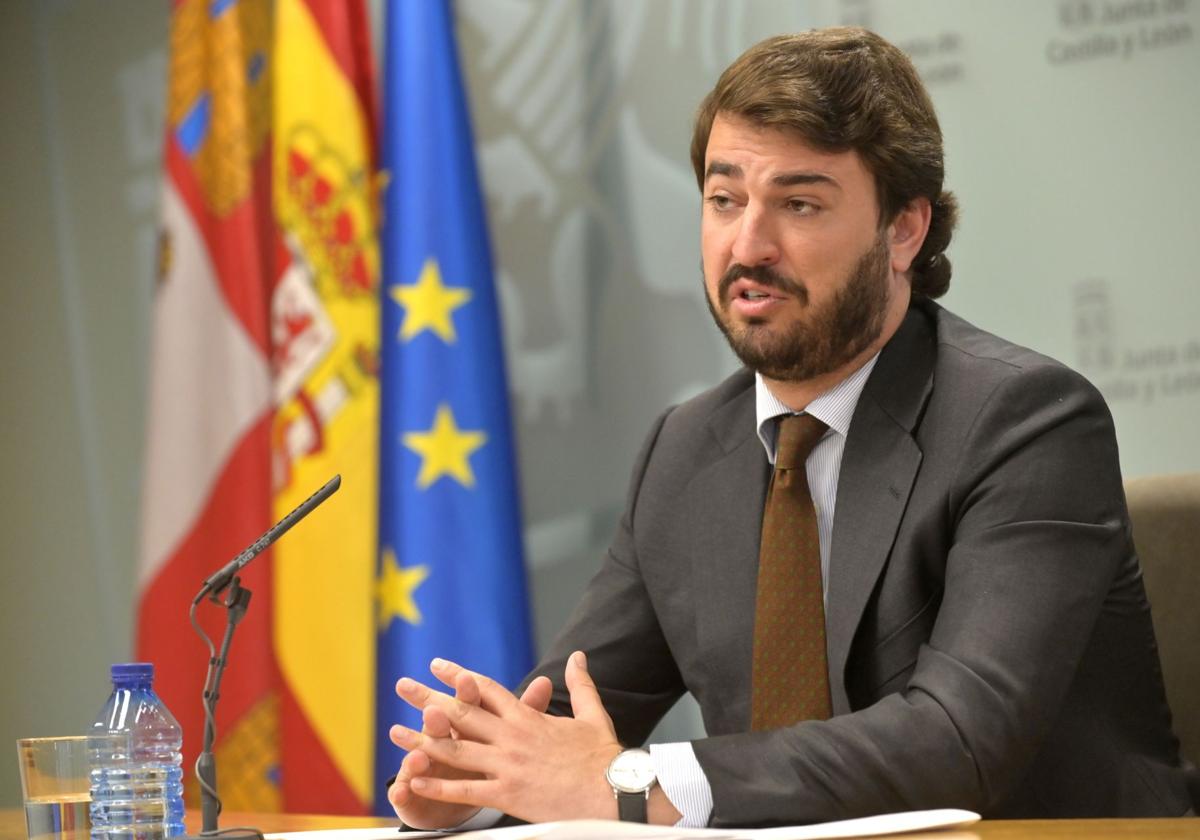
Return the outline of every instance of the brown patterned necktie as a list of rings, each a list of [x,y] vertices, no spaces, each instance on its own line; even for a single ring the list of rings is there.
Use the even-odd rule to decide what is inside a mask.
[[[809,454],[828,427],[818,419],[807,414],[782,417],[778,429],[775,467],[764,511],[757,585],[753,653],[751,729],[756,731],[784,727],[803,720],[830,718],[831,708],[828,678],[820,550],[815,510],[809,490],[805,466]]]

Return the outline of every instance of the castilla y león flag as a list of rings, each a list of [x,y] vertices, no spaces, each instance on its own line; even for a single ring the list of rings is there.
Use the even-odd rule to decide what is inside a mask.
[[[247,617],[238,627],[219,703],[216,756],[221,797],[227,809],[363,813],[371,804],[375,674],[374,596],[378,446],[379,267],[373,73],[365,10],[360,0],[178,0],[172,8],[160,275],[155,301],[139,581],[137,656],[157,665],[156,686],[185,729],[185,775],[190,783],[203,729],[200,695],[209,656],[187,621],[187,607],[203,580],[335,473],[343,475],[342,491],[244,570],[241,583],[254,593]],[[220,639],[223,610],[206,603],[200,610],[207,633]]]

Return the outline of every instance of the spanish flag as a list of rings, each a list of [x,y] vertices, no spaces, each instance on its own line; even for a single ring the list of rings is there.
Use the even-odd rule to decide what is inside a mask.
[[[139,576],[137,655],[157,665],[156,687],[184,727],[186,778],[199,750],[203,726],[200,699],[208,655],[187,621],[187,607],[202,581],[335,473],[343,474],[343,490],[303,525],[244,570],[241,581],[255,596],[233,644],[218,711],[217,765],[220,794],[227,809],[358,813],[372,802],[378,429],[379,261],[373,70],[365,10],[361,0],[176,0],[171,17],[169,101],[165,143],[160,276],[154,307],[147,452]],[[222,633],[223,610],[204,604],[201,621],[212,636]]]

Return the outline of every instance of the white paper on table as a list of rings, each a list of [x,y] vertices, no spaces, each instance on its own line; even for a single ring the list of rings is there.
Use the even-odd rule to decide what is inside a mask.
[[[670,840],[692,838],[706,838],[710,840],[817,840],[877,836],[963,827],[978,821],[981,817],[973,812],[956,809],[933,810],[905,812],[802,826],[789,826],[761,829],[690,829],[601,820],[578,820],[488,829],[457,836],[474,840],[623,840]]]
[[[964,827],[980,820],[980,814],[960,809],[937,809],[931,810],[902,812],[805,826],[747,830],[737,833],[738,838],[761,840],[825,840],[829,838],[846,838],[865,837]]]
[[[705,838],[709,840],[820,840],[878,836],[963,827],[979,821],[980,815],[956,808],[905,812],[802,826],[789,826],[761,829],[691,829],[604,820],[577,820],[493,828],[456,835],[438,832],[400,832],[395,828],[372,828],[279,833],[265,835],[268,840],[416,840],[433,837],[451,837],[475,840],[630,840],[683,840],[689,838]]]
[[[368,828],[344,829],[330,829],[274,833],[264,834],[265,840],[416,840],[420,838],[445,837],[446,833],[433,831],[401,832],[398,824],[391,827],[384,826]]]
[[[672,840],[676,838],[706,838],[710,840],[732,840],[738,835],[732,830],[698,829],[682,829],[669,826],[659,826],[610,820],[571,820],[565,821],[485,829],[458,835],[454,840],[534,840],[632,840]]]

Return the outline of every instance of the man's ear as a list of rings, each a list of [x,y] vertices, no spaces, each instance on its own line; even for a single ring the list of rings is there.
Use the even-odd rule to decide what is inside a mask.
[[[887,234],[890,251],[892,269],[899,273],[907,272],[918,254],[928,232],[931,218],[931,203],[927,197],[917,197],[901,209],[887,229]]]

